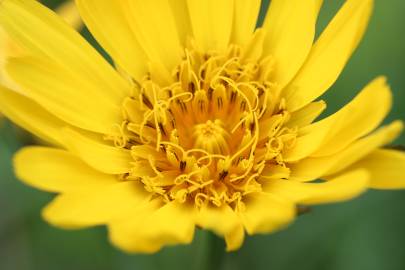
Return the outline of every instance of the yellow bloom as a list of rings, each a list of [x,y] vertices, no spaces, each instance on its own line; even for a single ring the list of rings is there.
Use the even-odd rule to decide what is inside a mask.
[[[405,188],[405,153],[379,148],[394,140],[403,128],[400,120],[375,131],[391,107],[391,92],[383,77],[375,79],[348,104],[336,113],[319,121],[314,121],[326,107],[324,101],[314,101],[334,83],[362,37],[370,16],[373,2],[369,0],[348,0],[314,44],[315,26],[322,0],[272,0],[263,28],[254,30],[261,0],[168,0],[142,1],[78,0],[77,4],[87,26],[113,60],[116,68],[112,67],[79,35],[50,11],[32,0],[3,0],[0,5],[0,22],[12,37],[28,52],[28,56],[8,59],[7,71],[23,90],[23,96],[2,87],[0,93],[1,110],[14,121],[35,134],[55,144],[55,148],[31,147],[23,149],[15,157],[16,174],[26,183],[42,190],[60,193],[43,211],[44,218],[53,225],[69,229],[100,225],[108,226],[110,238],[113,244],[128,252],[154,252],[166,245],[191,243],[196,227],[210,230],[225,238],[228,251],[241,247],[245,234],[268,233],[281,228],[292,222],[296,214],[296,206],[335,202],[353,198],[369,188]]]

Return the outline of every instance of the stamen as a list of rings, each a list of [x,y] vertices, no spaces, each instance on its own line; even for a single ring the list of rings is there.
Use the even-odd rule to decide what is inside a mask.
[[[162,177],[163,177],[162,173],[158,170],[155,164],[155,160],[153,159],[152,155],[149,155],[148,158],[149,163],[151,167],[156,174],[157,176]]]

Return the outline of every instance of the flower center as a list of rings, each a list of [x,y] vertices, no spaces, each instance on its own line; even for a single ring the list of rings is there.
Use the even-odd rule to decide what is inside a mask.
[[[228,131],[224,128],[224,124],[219,118],[214,121],[209,120],[203,124],[198,124],[194,126],[193,138],[194,144],[194,148],[204,150],[212,154],[222,154],[226,155],[229,154],[229,149],[228,142],[231,137]]]
[[[230,46],[226,53],[203,53],[195,49],[185,49],[184,58],[174,70],[169,83],[162,83],[153,76],[146,76],[142,82],[134,82],[133,94],[123,102],[124,121],[112,135],[107,138],[113,140],[116,146],[129,149],[134,159],[133,171],[122,177],[129,181],[141,181],[148,191],[166,201],[192,202],[198,206],[205,204],[221,205],[227,204],[235,208],[243,207],[243,199],[245,195],[261,191],[262,184],[276,174],[280,177],[288,177],[289,172],[283,161],[283,152],[294,145],[297,130],[287,126],[290,115],[285,109],[277,85],[270,82],[269,76],[273,67],[273,62],[271,57],[258,60],[251,57],[238,46]]]

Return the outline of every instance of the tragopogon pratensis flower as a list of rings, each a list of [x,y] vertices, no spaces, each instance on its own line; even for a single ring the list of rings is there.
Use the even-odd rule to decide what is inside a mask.
[[[118,0],[78,0],[77,5],[88,28],[113,60],[114,67],[101,57],[83,38],[51,11],[33,0],[2,0],[0,6],[0,23],[23,49],[27,55],[7,60],[7,72],[23,91],[21,95],[4,88],[0,90],[1,110],[10,118],[33,133],[53,143],[56,147],[29,147],[22,150],[15,157],[16,174],[26,183],[40,189],[60,194],[43,210],[44,219],[55,226],[72,229],[106,224],[112,244],[130,252],[154,252],[167,245],[186,244],[192,241],[195,227],[210,230],[225,238],[228,250],[239,249],[246,234],[270,233],[292,222],[297,213],[297,206],[341,201],[353,198],[369,188],[405,188],[405,154],[380,148],[395,139],[402,129],[400,120],[375,131],[391,107],[391,93],[384,77],[376,78],[348,104],[334,114],[319,121],[315,120],[325,108],[325,101],[315,101],[334,83],[362,37],[368,23],[373,4],[373,0],[347,0],[318,39],[314,42],[316,20],[322,4],[322,0],[272,0],[263,27],[255,29],[261,0]]]

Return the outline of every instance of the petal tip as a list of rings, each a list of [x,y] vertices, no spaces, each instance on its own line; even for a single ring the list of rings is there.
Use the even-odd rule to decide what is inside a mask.
[[[14,172],[17,178],[27,184],[28,184],[25,179],[26,179],[26,175],[25,174],[21,168],[24,166],[26,158],[29,156],[30,151],[36,148],[37,147],[25,147],[21,149],[13,156],[12,161]]]

